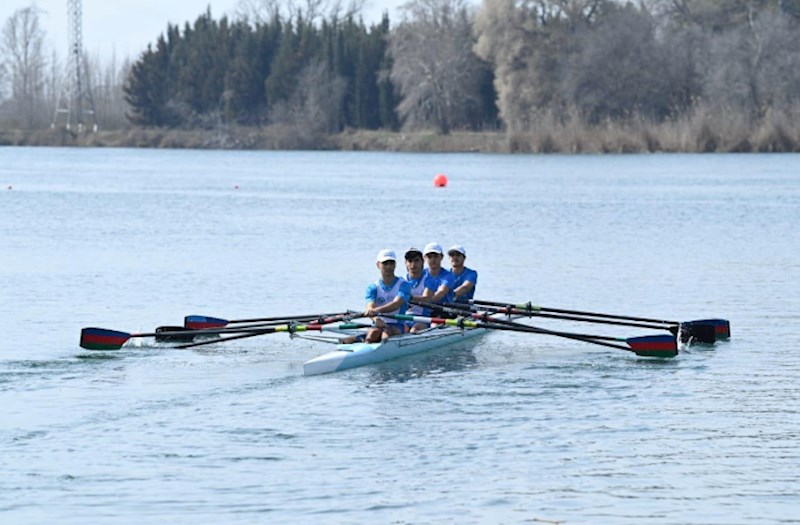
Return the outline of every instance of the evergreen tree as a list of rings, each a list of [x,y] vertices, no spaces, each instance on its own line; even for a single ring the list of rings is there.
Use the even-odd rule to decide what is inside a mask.
[[[130,119],[136,124],[158,126],[213,126],[223,121],[254,125],[264,123],[280,104],[281,122],[293,114],[296,119],[302,111],[320,112],[313,102],[303,103],[297,100],[301,72],[306,85],[314,78],[329,84],[333,101],[341,92],[342,102],[331,102],[337,108],[338,116],[325,115],[325,129],[360,128],[396,128],[398,124],[395,108],[398,99],[387,72],[391,63],[386,53],[389,30],[388,14],[378,25],[367,28],[362,20],[349,16],[343,20],[333,17],[315,24],[300,11],[290,20],[284,21],[277,12],[270,21],[251,25],[246,20],[231,23],[224,17],[216,22],[208,9],[191,24],[187,22],[183,27],[168,25],[166,33],[134,63],[126,85],[126,97],[132,109]],[[318,102],[326,99],[307,85],[300,91]]]
[[[168,105],[169,97],[168,80],[167,75],[169,68],[169,51],[167,43],[164,37],[160,36],[157,41],[155,51],[150,45],[142,54],[139,60],[133,64],[130,74],[124,87],[125,99],[132,109],[128,117],[133,123],[145,126],[164,126],[171,127],[179,124],[178,116]]]

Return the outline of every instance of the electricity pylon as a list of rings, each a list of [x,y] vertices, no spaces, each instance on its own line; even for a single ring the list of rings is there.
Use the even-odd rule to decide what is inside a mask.
[[[75,122],[78,132],[82,132],[85,125],[91,125],[92,131],[97,131],[97,125],[95,107],[90,85],[86,58],[83,52],[82,37],[82,11],[81,0],[67,0],[68,8],[68,19],[69,39],[68,60],[64,78],[62,82],[51,127],[55,128],[62,123],[68,131]]]

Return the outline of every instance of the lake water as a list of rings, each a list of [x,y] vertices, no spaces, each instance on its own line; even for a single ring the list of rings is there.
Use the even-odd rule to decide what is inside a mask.
[[[528,523],[719,524],[800,523],[800,155],[511,156],[470,154],[310,153],[0,148],[0,523],[7,524],[269,523],[518,524]],[[185,351],[142,345],[99,354],[78,348],[80,328],[91,325],[136,332],[181,322],[187,313],[237,318],[361,309],[365,286],[377,277],[373,257],[384,246],[400,251],[432,241],[466,246],[467,265],[480,271],[477,298],[680,320],[719,316],[731,320],[732,340],[709,347],[690,347],[670,361],[642,360],[626,352],[533,334],[492,333],[471,344],[326,376],[302,377],[302,362],[330,348],[280,333]],[[641,335],[627,328],[579,326],[580,330],[623,336]],[[441,171],[451,179],[447,188],[433,188],[432,178]]]

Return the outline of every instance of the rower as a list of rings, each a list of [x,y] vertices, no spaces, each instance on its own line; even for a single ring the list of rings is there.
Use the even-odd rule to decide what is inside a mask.
[[[420,301],[425,302],[429,300],[433,293],[425,287],[427,281],[429,284],[429,288],[435,288],[435,283],[431,282],[432,278],[426,275],[424,271],[423,252],[416,248],[411,248],[406,251],[404,256],[407,272],[406,279],[410,284],[411,301]],[[430,316],[430,310],[422,306],[413,305],[408,308],[407,313],[419,316]],[[409,332],[416,333],[427,328],[427,324],[419,322],[416,323],[408,321],[406,327]]]
[[[451,265],[451,272],[454,278],[454,285],[453,294],[455,303],[459,303],[468,304],[471,299],[473,299],[477,283],[478,275],[476,271],[465,266],[466,252],[462,245],[454,245],[448,249],[448,253]]]
[[[453,302],[454,278],[451,272],[441,267],[441,262],[443,258],[443,251],[441,247],[438,243],[433,242],[426,245],[424,249],[424,256],[428,267],[424,273],[432,279],[430,280],[426,279],[426,290],[431,291],[428,302],[440,304]],[[431,312],[431,317],[453,317],[440,308],[433,308]]]
[[[375,343],[403,333],[405,329],[404,321],[380,317],[380,314],[404,314],[411,296],[411,285],[405,280],[395,276],[396,258],[395,251],[384,249],[377,254],[376,266],[380,272],[381,276],[378,280],[367,287],[366,294],[367,303],[364,315],[373,318],[374,326],[366,333],[366,343]]]

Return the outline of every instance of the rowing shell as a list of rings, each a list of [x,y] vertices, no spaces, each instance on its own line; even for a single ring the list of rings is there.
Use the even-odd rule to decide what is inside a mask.
[[[355,343],[338,345],[337,349],[309,360],[303,364],[304,376],[318,375],[378,363],[443,347],[461,342],[486,333],[486,329],[478,328],[438,327],[419,334],[404,334],[392,337],[380,343]]]

